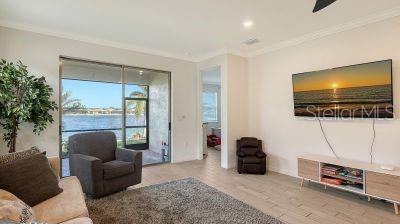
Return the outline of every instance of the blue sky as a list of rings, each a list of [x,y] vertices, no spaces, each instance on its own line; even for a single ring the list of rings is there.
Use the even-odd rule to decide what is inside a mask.
[[[80,99],[82,104],[87,108],[107,108],[112,107],[117,108],[121,108],[121,84],[85,81],[62,79],[63,92],[70,91],[72,95],[71,98]],[[140,91],[140,88],[137,86],[130,86],[129,90],[133,90]]]

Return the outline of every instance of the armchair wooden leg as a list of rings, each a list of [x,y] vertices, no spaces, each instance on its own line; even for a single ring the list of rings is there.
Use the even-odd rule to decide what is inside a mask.
[[[399,205],[396,203],[394,203],[395,214],[398,215],[399,213]]]
[[[300,186],[300,188],[301,190],[304,184],[304,178],[302,178]]]
[[[371,197],[370,196],[366,197],[368,198],[368,202],[371,202]]]

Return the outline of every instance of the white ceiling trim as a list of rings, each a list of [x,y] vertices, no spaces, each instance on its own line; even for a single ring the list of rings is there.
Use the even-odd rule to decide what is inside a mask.
[[[96,44],[104,46],[112,47],[121,49],[128,50],[159,56],[170,58],[195,62],[197,61],[195,57],[188,56],[186,57],[179,55],[154,49],[147,48],[133,45],[120,42],[111,41],[103,39],[86,36],[78,34],[60,31],[38,27],[30,24],[20,23],[4,20],[0,20],[0,26],[20,30],[52,36],[62,38],[74,40],[92,44]]]
[[[202,55],[196,58],[195,61],[198,62],[204,61],[208,59],[212,59],[211,58],[226,54],[228,53],[228,49],[226,48],[223,48],[216,50]]]
[[[315,32],[298,37],[293,39],[280,42],[280,43],[268,46],[260,50],[256,50],[247,54],[247,57],[252,57],[272,52],[293,46],[295,46],[303,43],[335,34],[350,30],[370,24],[400,16],[400,7],[386,11],[382,13],[375,14],[365,17],[358,19],[339,25],[331,27]]]
[[[199,62],[204,61],[211,58],[226,54],[230,54],[239,56],[247,58],[248,56],[248,54],[247,53],[234,49],[223,48],[204,54],[196,58],[195,59],[196,62]]]

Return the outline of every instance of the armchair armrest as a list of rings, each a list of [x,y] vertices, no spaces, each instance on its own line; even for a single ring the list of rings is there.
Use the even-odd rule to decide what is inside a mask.
[[[267,156],[266,153],[263,152],[263,151],[259,151],[256,153],[256,157],[261,158],[265,158]]]
[[[134,162],[134,163],[139,161],[139,159],[141,164],[142,159],[142,152],[140,151],[127,149],[121,148],[117,148],[115,152],[116,160],[128,162]]]
[[[98,158],[86,155],[80,154],[70,154],[70,162],[71,176],[77,176],[81,183],[84,192],[103,192],[103,172],[102,161]],[[92,195],[95,196],[97,195]]]
[[[140,183],[142,178],[142,152],[137,150],[132,150],[120,148],[117,148],[115,152],[116,160],[118,160],[128,162],[132,162],[134,165],[134,172],[136,173],[135,177],[136,181],[134,182],[139,183]]]

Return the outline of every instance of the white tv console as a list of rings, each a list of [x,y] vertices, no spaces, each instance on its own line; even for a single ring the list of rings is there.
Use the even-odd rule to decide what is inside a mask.
[[[316,155],[304,155],[298,157],[298,176],[302,178],[301,187],[303,187],[304,180],[307,180],[319,183],[323,185],[327,188],[327,186],[344,190],[367,196],[369,202],[373,198],[382,199],[386,200],[394,204],[395,213],[399,215],[400,193],[400,167],[395,167],[393,171],[385,170],[381,169],[380,165],[341,159],[337,159],[333,157]],[[326,165],[332,165],[340,167],[361,170],[363,174],[361,179],[357,179],[341,175],[330,175],[322,172],[321,168]],[[363,188],[357,188],[346,185],[338,185],[327,183],[321,181],[321,177],[330,177],[358,183]]]

